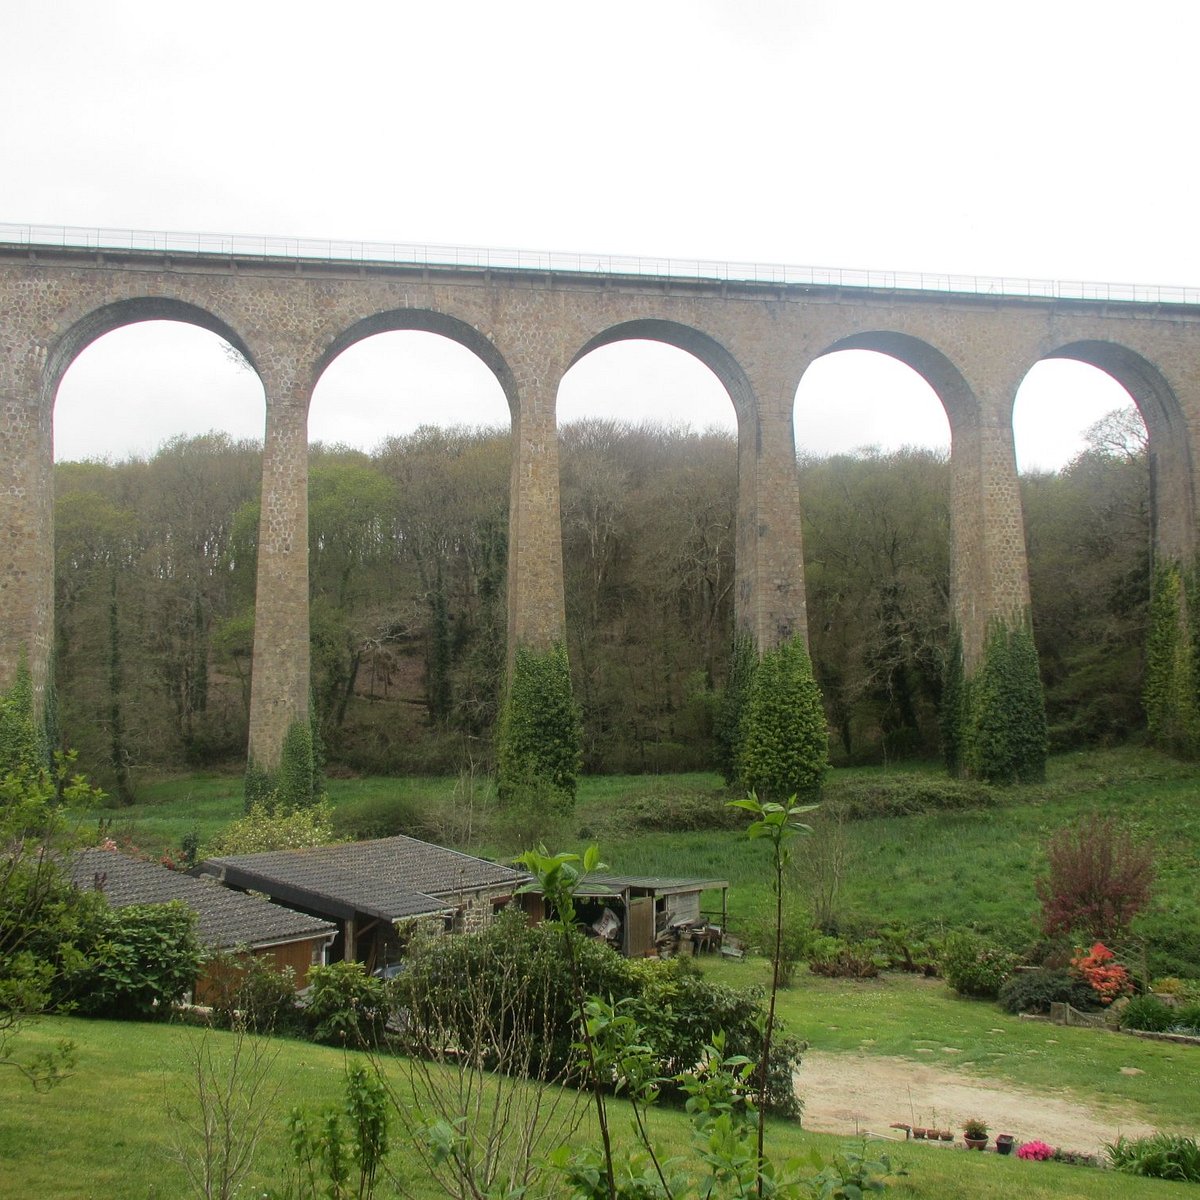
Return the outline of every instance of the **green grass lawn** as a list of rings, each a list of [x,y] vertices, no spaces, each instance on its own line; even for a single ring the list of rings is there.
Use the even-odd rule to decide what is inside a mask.
[[[1030,935],[1038,857],[1051,831],[1089,814],[1115,812],[1158,847],[1159,885],[1153,910],[1142,922],[1161,962],[1200,963],[1200,809],[1194,768],[1143,749],[1064,756],[1051,760],[1046,784],[1003,790],[987,809],[854,821],[846,826],[853,853],[840,908],[847,925],[891,920],[925,930],[971,925],[1017,943]],[[1200,1052],[1163,1044],[1014,1020],[990,1004],[958,999],[942,985],[899,975],[855,985],[800,973],[796,987],[781,994],[780,1011],[793,1030],[819,1050],[846,1053],[848,1071],[859,1054],[888,1054],[930,1063],[920,1050],[954,1045],[953,1069],[1039,1089],[1065,1089],[1087,1102],[1132,1105],[1155,1127],[1195,1132],[1200,1125]],[[47,1095],[34,1095],[12,1071],[0,1072],[0,1194],[67,1199],[186,1196],[185,1178],[172,1158],[168,1107],[187,1095],[186,1029],[60,1019],[44,1020],[22,1036],[26,1050],[64,1035],[80,1044],[77,1076]],[[648,829],[647,815],[681,802],[721,809],[719,777],[702,773],[682,776],[596,777],[582,780],[573,823],[546,831],[558,849],[596,840],[612,870],[728,878],[734,923],[766,909],[770,901],[765,847],[729,830]],[[913,1198],[1170,1197],[1191,1194],[1195,1188],[1058,1165],[963,1154],[911,1144],[893,1149],[912,1169],[890,1193]],[[84,830],[106,819],[113,833],[156,853],[194,831],[203,842],[243,812],[241,775],[197,774],[142,782],[138,806],[77,814]],[[330,799],[341,816],[459,811],[470,801],[486,817],[486,789],[464,787],[461,779],[332,779]],[[303,1043],[283,1042],[279,1062],[285,1083],[253,1186],[267,1189],[280,1181],[284,1114],[296,1103],[317,1105],[337,1100],[344,1063],[342,1054]],[[837,1146],[838,1140],[776,1124],[771,1135],[778,1156]],[[751,960],[706,966],[727,983],[764,983],[766,964]],[[470,846],[477,852],[501,853],[506,839],[472,812]],[[684,1116],[666,1111],[655,1118],[661,1137],[675,1151],[688,1145]],[[881,772],[863,769],[833,773],[833,783],[877,778]],[[395,1152],[397,1169],[411,1177],[415,1169],[401,1145]],[[1134,1077],[1119,1072],[1130,1064],[1145,1071]]]
[[[26,1051],[66,1036],[78,1043],[79,1059],[75,1076],[48,1094],[34,1095],[13,1071],[0,1072],[0,1194],[39,1200],[173,1200],[192,1195],[173,1151],[175,1127],[167,1111],[190,1103],[189,1047],[199,1033],[182,1027],[55,1018],[43,1020],[21,1035]],[[889,1194],[914,1200],[985,1200],[1091,1198],[1098,1200],[1171,1200],[1194,1194],[1194,1186],[1131,1178],[1113,1173],[907,1144],[886,1147],[909,1172],[895,1182]],[[276,1069],[281,1084],[245,1196],[280,1186],[284,1176],[285,1118],[294,1104],[315,1108],[338,1101],[346,1058],[341,1051],[281,1039]],[[768,1130],[768,1151],[780,1158],[805,1154],[814,1147],[826,1155],[847,1140],[806,1133],[793,1125],[773,1121]],[[656,1139],[674,1154],[686,1150],[690,1133],[683,1113],[664,1110],[653,1121]],[[418,1197],[435,1194],[424,1182],[404,1138],[394,1136],[390,1164]],[[626,1112],[617,1102],[612,1123],[622,1148],[628,1145]],[[811,1006],[818,993],[805,988],[794,995]],[[395,1062],[385,1067],[391,1078],[400,1079],[400,1067]],[[218,1047],[228,1046],[228,1034],[212,1034]],[[853,1022],[869,1018],[856,1016],[842,1024],[849,1038]],[[826,1006],[838,1004],[831,993]]]
[[[960,998],[941,981],[892,972],[874,980],[852,982],[821,978],[801,970],[793,987],[779,992],[778,1009],[788,1028],[820,1051],[891,1055],[972,1075],[989,1077],[1036,1090],[1068,1092],[1091,1105],[1134,1105],[1142,1121],[1161,1129],[1192,1132],[1200,1127],[1200,1048],[1149,1040],[1097,1030],[1061,1027],[1009,1016],[991,1002]],[[734,962],[701,959],[706,975],[735,986],[770,985],[769,964],[760,958]],[[1135,1076],[1123,1074],[1120,1068],[1133,1066],[1145,1072]],[[959,1051],[951,1057],[941,1050],[947,1045]]]

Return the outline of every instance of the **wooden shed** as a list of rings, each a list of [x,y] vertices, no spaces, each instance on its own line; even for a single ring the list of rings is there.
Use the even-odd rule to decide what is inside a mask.
[[[719,945],[727,922],[728,880],[591,874],[585,877],[574,892],[581,919],[590,924],[607,907],[617,915],[621,924],[615,942],[627,957],[642,957],[656,953],[667,945],[685,954]],[[701,899],[704,891],[721,891],[720,910],[709,913],[702,912]]]

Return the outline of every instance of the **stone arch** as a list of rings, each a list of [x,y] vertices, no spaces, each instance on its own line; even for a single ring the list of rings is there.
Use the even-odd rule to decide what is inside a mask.
[[[662,319],[642,318],[618,323],[593,336],[576,352],[567,365],[568,370],[594,350],[622,341],[635,340],[656,341],[675,347],[696,358],[711,370],[727,391],[734,406],[740,429],[756,410],[753,390],[745,372],[729,350],[711,336],[689,325]]]
[[[1067,359],[1082,362],[1105,372],[1125,388],[1143,417],[1149,438],[1152,540],[1157,555],[1180,560],[1189,560],[1196,549],[1196,504],[1194,462],[1186,420],[1177,394],[1157,367],[1142,355],[1119,343],[1099,340],[1081,340],[1065,344],[1041,356],[1048,359]]]
[[[223,319],[207,309],[183,300],[160,296],[141,296],[116,301],[92,310],[74,322],[56,341],[50,349],[43,378],[43,398],[51,403],[67,370],[80,353],[99,338],[119,328],[149,321],[172,321],[196,326],[215,334],[233,346],[262,378],[256,359],[243,338]]]
[[[754,379],[725,345],[708,333],[684,323],[658,318],[638,318],[617,323],[592,335],[569,360],[568,369],[595,349],[626,340],[650,340],[673,346],[701,362],[715,375],[732,402],[737,422],[737,522],[735,544],[734,628],[751,636],[760,649],[771,648],[795,634],[807,639],[797,478],[795,468],[791,406],[769,408],[764,402],[780,390],[781,364],[772,358]]]
[[[498,379],[514,417],[518,410],[519,397],[514,374],[501,352],[487,335],[463,319],[436,310],[415,308],[388,310],[360,319],[333,339],[315,363],[310,386],[310,394],[323,373],[338,356],[353,345],[378,334],[403,331],[426,332],[444,337],[464,347],[482,361]]]
[[[956,365],[941,351],[928,342],[911,335],[894,331],[877,330],[853,334],[835,341],[816,357],[844,350],[868,350],[886,355],[903,363],[915,371],[929,384],[945,408],[953,436],[959,426],[976,424],[979,419],[979,404],[972,390]]]
[[[971,673],[981,656],[988,623],[994,618],[1009,620],[1028,606],[1028,579],[1010,422],[1006,434],[994,420],[986,419],[982,403],[958,366],[941,350],[919,337],[893,330],[869,330],[850,335],[833,342],[823,353],[852,349],[872,350],[893,357],[913,369],[929,384],[945,408],[951,431],[950,477],[951,481],[951,616],[962,638],[965,667]]]

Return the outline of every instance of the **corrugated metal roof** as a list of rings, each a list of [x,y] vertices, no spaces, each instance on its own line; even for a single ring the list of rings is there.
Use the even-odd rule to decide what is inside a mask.
[[[517,887],[528,879],[527,873],[402,835],[388,838],[307,849],[221,857],[207,860],[200,867],[233,885],[262,891],[278,899],[342,916],[361,913],[387,920],[445,912],[454,907],[446,902],[461,894],[496,887]]]
[[[593,888],[597,889],[593,894],[602,894],[601,889],[606,889],[613,895],[628,889],[651,892],[662,895],[730,887],[727,880],[645,876],[625,876],[602,874],[589,874],[582,880],[578,891],[585,895]]]
[[[116,851],[92,848],[76,852],[69,860],[69,872],[75,886],[83,890],[101,890],[113,907],[180,900],[197,914],[197,935],[201,945],[216,949],[251,948],[323,936],[335,932],[337,927],[327,921],[224,887],[211,878],[196,878],[147,861],[135,859]]]

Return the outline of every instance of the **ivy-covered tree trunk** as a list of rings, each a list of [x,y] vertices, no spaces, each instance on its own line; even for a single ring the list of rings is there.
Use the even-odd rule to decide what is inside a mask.
[[[953,776],[961,775],[965,767],[965,748],[967,737],[968,712],[966,682],[964,675],[963,650],[961,632],[957,628],[953,630],[946,664],[940,713],[940,733],[943,757],[948,772]]]
[[[123,805],[133,804],[135,797],[129,771],[129,755],[125,735],[124,717],[121,694],[123,683],[120,649],[120,625],[119,620],[117,574],[114,567],[110,577],[109,630],[109,718],[110,762],[114,775],[117,797]]]
[[[1148,729],[1152,742],[1171,753],[1191,758],[1200,753],[1200,656],[1196,653],[1197,629],[1200,624],[1200,569],[1195,568],[1185,573],[1177,562],[1157,565],[1153,578],[1150,613],[1150,626],[1147,639],[1144,698]]]
[[[828,729],[821,698],[804,640],[797,636],[762,654],[752,677],[741,724],[738,769],[740,782],[763,800],[781,802],[791,797],[812,798],[818,794],[828,767]]]
[[[9,775],[28,774],[44,764],[46,755],[35,717],[32,680],[26,652],[22,650],[13,682],[5,692],[0,694],[0,778]]]
[[[560,642],[543,654],[522,646],[516,652],[508,692],[500,718],[497,739],[497,793],[503,803],[527,802],[565,814],[573,809],[581,757],[581,727],[578,709],[573,697],[566,649]]]
[[[717,752],[717,764],[728,786],[737,780],[743,715],[758,658],[753,638],[748,633],[740,632],[735,635],[730,660],[728,677],[722,698],[714,732]]]

